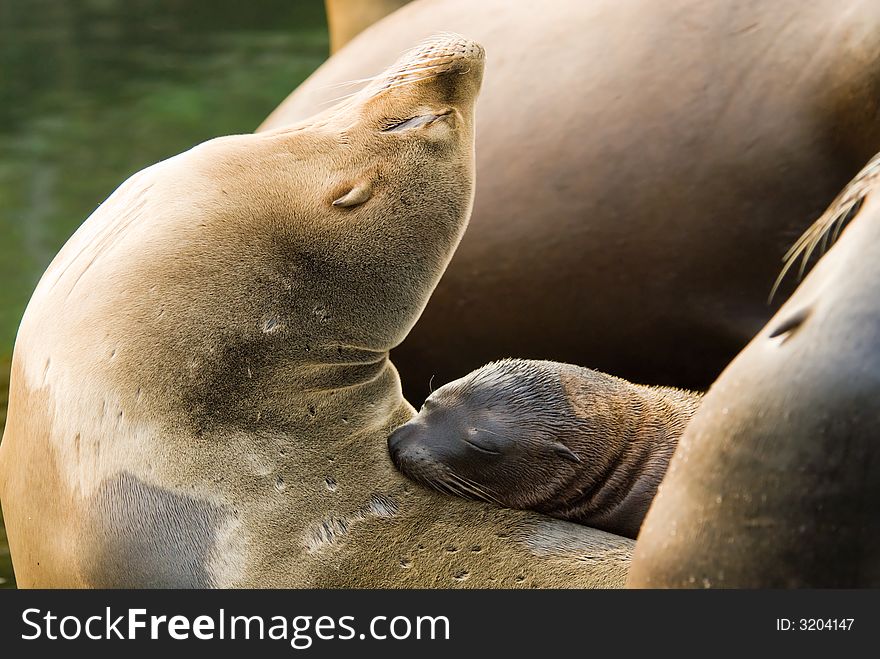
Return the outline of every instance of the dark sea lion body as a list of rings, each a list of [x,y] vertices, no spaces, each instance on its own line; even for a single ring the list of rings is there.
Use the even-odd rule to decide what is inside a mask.
[[[698,394],[670,388],[640,386],[593,370],[554,362],[519,360],[504,360],[484,367],[431,393],[417,416],[392,434],[388,444],[393,462],[405,475],[440,490],[493,502],[513,508],[528,509],[635,538],[683,430],[701,402]]]
[[[368,29],[328,61],[265,121],[263,128],[280,127],[307,116],[353,88],[337,84],[371,76],[421,36],[440,29],[474,35],[488,46],[492,68],[477,110],[477,189],[470,227],[420,321],[394,355],[408,398],[417,405],[429,392],[428,381],[449,382],[493,360],[515,355],[583,364],[635,381],[704,390],[775,312],[766,300],[784,251],[880,146],[880,4],[872,0],[778,0],[771,2],[657,0],[558,0],[546,2],[503,0],[416,0]]]
[[[640,534],[628,583],[633,587],[844,588],[880,586],[880,311],[880,187],[880,159],[855,183],[810,234],[819,243],[824,230],[857,210],[848,227],[776,315],[721,375],[683,436]]]

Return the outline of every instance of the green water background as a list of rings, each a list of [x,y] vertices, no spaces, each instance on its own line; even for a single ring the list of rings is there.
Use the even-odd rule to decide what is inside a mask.
[[[220,0],[0,0],[0,429],[5,425],[10,362],[15,334],[23,312],[38,279],[61,246],[91,212],[127,177],[144,167],[218,135],[251,132],[281,100],[327,58],[328,40],[322,0],[249,0],[245,3]],[[0,587],[15,587],[5,532],[0,517]]]

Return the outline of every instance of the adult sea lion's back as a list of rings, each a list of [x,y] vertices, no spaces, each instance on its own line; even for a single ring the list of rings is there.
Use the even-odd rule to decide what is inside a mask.
[[[428,382],[449,382],[490,361],[511,356],[541,358],[586,365],[637,382],[704,389],[774,312],[765,304],[780,258],[792,242],[880,146],[880,124],[876,123],[880,87],[880,4],[862,0],[781,0],[776,2],[564,0],[541,2],[501,0],[416,0],[367,30],[327,62],[267,119],[264,128],[281,126],[308,115],[357,87],[339,84],[371,76],[417,38],[439,29],[473,35],[488,47],[491,69],[477,111],[477,190],[471,226],[417,327],[394,353],[408,397],[418,404],[429,391]]]

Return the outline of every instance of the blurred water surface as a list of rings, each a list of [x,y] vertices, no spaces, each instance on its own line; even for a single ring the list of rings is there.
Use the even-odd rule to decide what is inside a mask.
[[[328,43],[322,0],[250,0],[244,3],[221,0],[0,0],[0,309],[0,429],[5,423],[9,369],[15,333],[32,290],[53,256],[93,209],[132,173],[214,136],[252,131],[279,102],[326,58]],[[14,586],[5,532],[0,518],[0,588]]]

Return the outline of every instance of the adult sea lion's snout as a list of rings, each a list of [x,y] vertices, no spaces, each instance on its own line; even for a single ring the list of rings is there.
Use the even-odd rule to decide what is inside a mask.
[[[469,76],[476,80],[478,85],[481,80],[485,51],[481,45],[460,35],[448,33],[441,33],[427,39],[405,53],[400,58],[368,87],[375,93],[397,87],[411,84],[417,81],[445,77],[454,81],[452,75]],[[466,85],[467,81],[462,79],[460,82]]]
[[[453,126],[462,120],[462,112],[468,112],[481,86],[485,53],[484,48],[475,42],[454,34],[440,34],[426,40],[404,54],[387,70],[372,80],[362,92],[371,118],[378,122],[378,129],[383,133],[398,133],[440,125]]]

